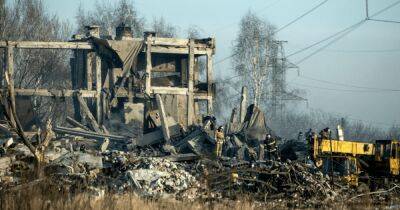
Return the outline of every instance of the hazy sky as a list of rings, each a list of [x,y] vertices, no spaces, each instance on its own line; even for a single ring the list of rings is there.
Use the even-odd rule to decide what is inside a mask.
[[[374,123],[379,126],[395,123],[400,123],[400,91],[378,91],[371,89],[351,87],[353,86],[400,90],[400,24],[368,21],[336,43],[300,64],[300,75],[347,85],[341,85],[309,80],[297,76],[297,71],[288,71],[288,87],[293,88],[298,88],[306,90],[309,101],[309,108],[315,108],[345,116]],[[238,30],[238,23],[240,19],[249,9],[279,28],[302,14],[324,0],[204,0],[200,1],[188,0],[134,0],[140,16],[145,17],[149,23],[152,18],[162,16],[169,22],[179,27],[180,34],[185,34],[185,30],[192,25],[200,27],[204,36],[215,36],[217,43],[216,61],[229,55],[234,40]],[[278,39],[289,41],[286,45],[286,53],[288,54],[309,45],[349,26],[365,18],[365,0],[331,0],[299,21],[283,30],[277,34]],[[72,0],[66,1],[44,0],[49,11],[57,14],[67,20],[73,22],[79,4],[82,3],[85,9],[90,9],[96,0]],[[374,18],[400,21],[400,4]],[[369,0],[369,10],[371,14],[397,1],[395,0]],[[229,60],[215,67],[219,76],[228,77],[232,74]],[[290,60],[295,63],[316,50],[317,47],[291,57]]]

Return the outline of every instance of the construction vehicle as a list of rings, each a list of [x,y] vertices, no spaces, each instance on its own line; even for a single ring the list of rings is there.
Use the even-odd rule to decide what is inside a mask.
[[[333,173],[339,173],[350,185],[357,186],[360,177],[369,181],[372,176],[374,179],[385,178],[395,178],[399,175],[400,155],[400,142],[397,140],[376,140],[373,142],[365,142],[345,140],[337,140],[321,138],[314,134],[307,139],[310,146],[310,151],[313,160],[317,167],[322,167],[324,173],[333,175]]]

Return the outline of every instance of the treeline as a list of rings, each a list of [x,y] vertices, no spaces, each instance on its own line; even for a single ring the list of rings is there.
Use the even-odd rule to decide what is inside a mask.
[[[88,10],[81,5],[76,13],[76,17],[77,33],[84,33],[84,27],[88,25],[97,25],[101,27],[101,35],[107,36],[111,36],[115,35],[115,28],[122,23],[132,28],[133,36],[138,37],[142,37],[145,30],[156,32],[158,36],[170,38],[179,36],[178,34],[184,37],[188,37],[192,38],[200,37],[201,30],[196,26],[194,25],[182,31],[177,26],[166,21],[164,17],[161,16],[157,17],[153,17],[150,21],[143,16],[142,16],[135,6],[134,1],[128,0],[120,0],[112,1],[103,0],[99,1],[96,1],[92,9]]]
[[[279,115],[273,118],[267,118],[269,126],[280,135],[286,138],[297,138],[299,131],[304,133],[311,128],[317,133],[324,128],[328,127],[335,133],[338,124],[344,126],[344,139],[365,141],[383,139],[399,139],[400,135],[400,125],[393,125],[389,128],[385,128],[379,127],[368,122],[364,122],[360,120],[354,120],[346,117],[342,118],[339,116],[328,113],[323,111],[317,110],[308,111],[306,112],[298,110],[293,110],[291,111],[283,112]]]
[[[70,23],[60,21],[59,16],[48,13],[41,0],[15,0],[11,2],[3,0],[0,0],[0,40],[35,40],[47,41],[68,40],[72,31]],[[22,50],[14,49],[14,63],[15,67],[14,78],[16,88],[45,88],[49,87],[62,89],[70,86],[69,80],[64,79],[69,77],[69,62],[70,52],[66,50],[48,50],[26,49]],[[39,97],[33,97],[31,102],[35,113],[39,119],[44,119],[44,123],[48,118],[55,119],[66,109],[65,104],[59,101],[47,98]],[[0,66],[3,66],[3,59],[0,59]],[[0,54],[3,55],[2,49]]]

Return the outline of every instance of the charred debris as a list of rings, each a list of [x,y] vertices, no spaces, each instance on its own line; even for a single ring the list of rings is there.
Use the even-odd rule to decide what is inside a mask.
[[[319,207],[346,201],[360,192],[339,181],[333,182],[329,175],[324,174],[307,159],[307,148],[299,142],[282,143],[280,138],[267,126],[264,114],[257,106],[247,104],[247,87],[243,87],[240,106],[233,110],[228,124],[219,127],[213,114],[213,101],[216,96],[213,80],[213,56],[215,52],[215,42],[213,38],[191,39],[162,38],[151,32],[145,33],[143,39],[133,38],[129,28],[122,25],[116,29],[116,38],[100,37],[99,26],[88,26],[86,35],[76,35],[68,42],[0,41],[0,48],[4,49],[4,67],[2,73],[1,109],[2,113],[1,125],[0,190],[3,194],[12,193],[29,185],[34,185],[43,180],[51,180],[50,184],[69,192],[87,192],[98,198],[109,192],[121,193],[132,192],[144,198],[159,198],[170,197],[180,200],[202,200],[208,202],[239,199],[244,196],[259,203],[273,207]],[[15,49],[70,49],[73,56],[70,60],[72,89],[25,89],[15,88],[13,79],[14,70],[13,57]],[[35,126],[36,119],[30,106],[30,98],[36,96],[63,99],[68,98],[73,101],[66,118],[60,123],[49,118],[44,125]],[[374,194],[374,200],[389,200],[392,192]],[[220,153],[216,152],[217,143],[221,145]],[[222,132],[222,143],[216,133]],[[300,152],[305,158],[299,161]]]

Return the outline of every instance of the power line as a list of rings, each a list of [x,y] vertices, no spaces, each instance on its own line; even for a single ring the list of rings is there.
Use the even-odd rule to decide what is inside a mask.
[[[332,36],[332,35],[322,41],[322,40],[309,46],[287,56],[288,57],[297,54],[310,48],[313,46],[317,45],[332,38],[337,35],[342,34],[342,35],[336,38],[332,41],[320,48],[315,51],[302,59],[295,64],[298,64],[308,59],[314,55],[318,53],[330,45],[336,42],[342,38],[346,35],[360,26],[368,20],[370,20],[370,19],[367,15],[366,19],[362,20],[359,22],[351,26],[346,28],[346,29],[336,33]],[[394,3],[375,13],[371,16],[369,17],[373,17],[378,15],[384,12],[400,3],[400,1],[398,1]]]
[[[265,7],[257,11],[256,12],[256,13],[260,13],[263,12],[268,9],[272,7],[278,3],[279,2],[283,0],[277,0],[275,1],[270,4],[269,4]]]
[[[283,26],[278,29],[276,29],[278,30],[272,33],[275,34],[289,26],[312,12],[327,2],[329,0],[326,0],[315,6],[309,10],[292,21],[287,24]],[[238,54],[236,53],[234,53],[226,57],[221,59],[221,60],[215,62],[214,65],[216,65],[225,61],[231,58],[236,55]],[[275,1],[274,3],[276,3]]]
[[[369,49],[353,50],[339,49],[324,49],[324,51],[329,52],[346,53],[381,53],[396,52],[400,52],[400,49],[375,49],[377,50]]]
[[[365,90],[346,89],[344,89],[329,88],[318,86],[314,86],[306,84],[304,84],[293,82],[287,83],[290,84],[294,84],[298,86],[309,87],[309,88],[313,88],[321,90],[337,91],[340,92],[347,92],[368,93],[372,93],[389,92],[400,92],[400,90]]]
[[[275,34],[289,26],[294,23],[301,19],[315,10],[321,6],[328,2],[328,0],[326,0],[322,2],[309,10],[292,21],[283,26],[275,31],[274,34]]]
[[[348,87],[360,89],[366,89],[364,90],[352,90],[354,89],[349,90],[345,89],[346,90],[341,89],[325,88],[323,86],[322,90],[323,89],[338,91],[358,92],[399,92],[400,90],[400,89],[384,88],[373,87],[367,86],[352,85],[350,84],[336,82],[327,80],[319,79],[303,75],[298,75],[299,78],[325,83],[338,86]],[[243,75],[234,75],[234,76],[224,79],[218,82],[226,82],[239,77]],[[287,84],[293,83],[294,80],[290,80],[292,81],[287,82]],[[318,87],[314,86],[311,88],[318,88],[320,89],[322,87]],[[308,85],[303,85],[306,86],[310,86]]]
[[[364,22],[366,20],[364,20],[357,22],[357,23],[347,27],[333,34],[318,41],[310,45],[292,53],[285,57],[288,58],[292,56],[307,50],[326,41],[329,40],[334,37],[356,26]]]
[[[226,57],[221,59],[221,60],[214,62],[214,65],[218,65],[218,64],[223,62],[231,58],[236,55],[238,54],[236,53],[234,53]]]
[[[400,21],[389,20],[377,19],[369,19],[369,20],[377,22],[381,22],[392,23],[400,23]]]
[[[225,82],[233,79],[239,77],[243,75],[236,75],[229,78],[225,79],[224,79],[218,82]]]
[[[374,90],[381,91],[391,91],[395,92],[400,91],[400,89],[396,89],[382,88],[373,87],[361,86],[353,85],[342,83],[334,82],[326,80],[318,79],[315,78],[302,75],[299,76],[299,77],[310,80],[335,85],[347,87],[357,88],[364,89]]]
[[[374,17],[384,12],[400,3],[400,1],[398,1],[394,3],[375,13],[371,16],[370,17]],[[370,19],[369,17],[367,18]]]
[[[366,20],[363,20],[363,21],[354,26],[343,33],[339,36],[334,39],[327,44],[318,49],[310,54],[306,56],[294,64],[296,64],[297,65],[301,63],[318,53],[325,49],[327,47],[338,41],[342,38],[356,29],[366,22]]]
[[[343,33],[357,26],[358,26],[368,20],[376,21],[376,19],[372,19],[368,17],[366,17],[366,19],[360,21],[341,30],[333,34],[314,43],[310,45],[292,53],[286,56],[286,58],[288,58],[292,56],[300,53],[309,49],[335,37],[338,35]],[[394,3],[375,13],[370,17],[372,17],[376,16],[384,12],[400,3],[400,1],[398,1]],[[215,65],[223,62],[236,55],[236,53],[234,53],[220,60],[215,62]],[[308,57],[310,57],[317,53],[314,53],[312,53],[314,54]],[[321,50],[316,50],[318,51],[317,54],[320,51]],[[343,37],[342,35],[341,39]]]
[[[325,49],[322,51],[333,53],[385,53],[396,52],[400,52],[400,48],[394,48],[390,49]],[[292,47],[295,49],[300,49],[298,46],[296,47]]]
[[[302,76],[300,75],[299,77],[310,80],[326,83],[339,86],[355,88],[357,88],[361,90],[351,89],[342,89],[330,88],[318,86],[314,86],[306,84],[302,84],[291,81],[285,83],[289,84],[293,84],[306,87],[315,88],[319,89],[335,91],[352,92],[370,93],[373,92],[400,92],[400,89],[379,88],[375,87],[359,86],[355,85],[351,85],[343,83],[334,82],[326,80],[318,79],[306,76]],[[225,82],[241,76],[243,75],[236,75],[229,78],[219,81],[221,82]]]

